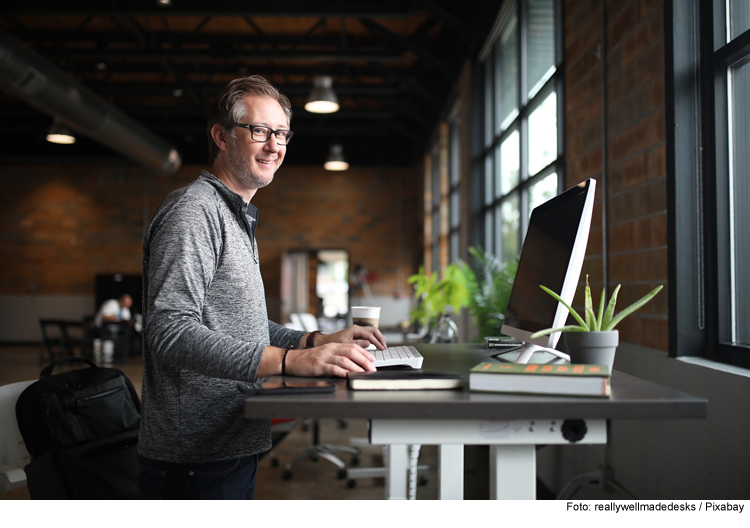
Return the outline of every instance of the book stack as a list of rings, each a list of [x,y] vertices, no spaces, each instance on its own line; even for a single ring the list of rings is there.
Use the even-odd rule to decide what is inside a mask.
[[[469,377],[469,388],[473,391],[480,391],[506,393],[572,396],[610,397],[610,382],[610,368],[605,365],[581,365],[520,364],[493,362],[483,362],[471,369]]]
[[[460,375],[454,373],[438,372],[426,372],[419,369],[391,370],[381,369],[375,372],[363,372],[359,373],[349,372],[347,375],[348,387],[353,390],[442,390],[459,389],[463,387],[463,380]]]

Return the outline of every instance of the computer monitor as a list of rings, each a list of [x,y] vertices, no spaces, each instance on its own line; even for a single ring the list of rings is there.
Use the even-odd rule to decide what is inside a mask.
[[[549,328],[564,326],[569,312],[564,306],[539,287],[543,285],[560,295],[568,305],[572,303],[580,275],[586,250],[594,204],[596,181],[588,179],[533,209],[523,245],[515,278],[502,327],[502,333],[525,342],[523,349],[515,361],[519,363],[527,363],[534,352],[545,351],[568,360],[568,355],[554,350],[560,336],[559,332],[533,339],[529,337],[535,332]]]

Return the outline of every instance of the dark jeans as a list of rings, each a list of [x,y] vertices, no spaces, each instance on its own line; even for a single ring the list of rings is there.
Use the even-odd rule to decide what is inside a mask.
[[[139,489],[143,499],[206,499],[210,500],[223,499],[253,499],[258,462],[258,456],[254,455],[237,459],[193,464],[172,463],[149,459],[139,455],[140,472],[139,477]]]

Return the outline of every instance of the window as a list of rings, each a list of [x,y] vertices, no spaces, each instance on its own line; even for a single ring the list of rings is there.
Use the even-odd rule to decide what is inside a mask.
[[[459,117],[458,106],[456,106],[449,117],[448,124],[449,168],[449,214],[450,218],[449,227],[449,262],[454,263],[459,260],[459,234],[461,223],[461,216],[460,205],[461,201],[460,188],[461,181],[460,166],[460,145],[459,128],[460,122]]]
[[[747,147],[750,136],[750,110],[747,95],[750,91],[750,8],[746,0],[716,0],[709,2],[694,0],[685,6],[668,6],[666,13],[672,21],[669,47],[670,85],[674,103],[670,110],[670,125],[676,125],[669,155],[670,195],[670,355],[705,355],[717,360],[750,367],[750,269],[747,264],[750,260],[750,158]],[[699,31],[674,31],[685,26]],[[678,80],[693,79],[687,83]]]
[[[519,0],[504,3],[490,38],[480,56],[481,82],[485,92],[480,100],[482,107],[476,114],[484,117],[484,123],[477,128],[483,132],[482,151],[472,162],[484,169],[481,173],[483,192],[476,222],[483,227],[483,233],[474,241],[506,262],[519,254],[531,209],[558,194],[562,183],[561,137],[561,106],[562,81],[559,71],[561,51],[557,43],[560,32],[560,2],[556,0]]]

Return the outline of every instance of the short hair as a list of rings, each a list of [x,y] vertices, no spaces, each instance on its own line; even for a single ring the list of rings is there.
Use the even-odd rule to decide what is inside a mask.
[[[217,98],[210,116],[207,127],[209,146],[209,163],[213,164],[220,150],[212,138],[211,131],[213,125],[218,123],[226,130],[231,130],[234,124],[241,121],[245,117],[246,109],[242,102],[247,95],[258,95],[270,97],[278,101],[286,116],[288,123],[291,123],[292,114],[291,103],[287,96],[283,94],[268,80],[258,75],[237,78],[227,84]]]

